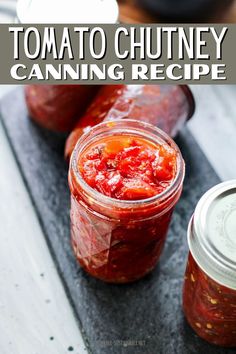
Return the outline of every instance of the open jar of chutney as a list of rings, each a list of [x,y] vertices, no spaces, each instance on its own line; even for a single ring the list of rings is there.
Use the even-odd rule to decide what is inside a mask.
[[[236,180],[232,180],[218,185],[209,190],[199,201],[189,225],[188,232],[188,240],[190,251],[186,271],[183,292],[183,307],[186,318],[190,325],[199,336],[213,344],[229,347],[236,347]]]
[[[133,120],[117,120],[102,123],[94,127],[80,138],[74,150],[70,161],[69,182],[71,193],[71,231],[72,245],[76,258],[84,269],[93,276],[107,282],[118,283],[125,283],[137,280],[151,271],[159,260],[165,241],[168,228],[174,208],[181,194],[185,170],[183,158],[177,146],[171,138],[159,129],[149,124]]]

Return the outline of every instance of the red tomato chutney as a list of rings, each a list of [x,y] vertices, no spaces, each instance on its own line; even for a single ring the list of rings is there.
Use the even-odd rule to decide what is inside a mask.
[[[184,163],[180,151],[172,139],[159,129],[141,122],[129,120],[118,120],[113,122],[101,123],[82,136],[76,146],[71,159],[69,173],[69,182],[71,193],[71,228],[72,246],[77,259],[83,268],[91,275],[104,281],[116,283],[124,283],[134,281],[142,277],[154,268],[161,254],[164,244],[173,209],[181,194],[184,175]]]
[[[202,198],[197,206],[193,217],[190,222],[188,232],[188,241],[190,249],[186,270],[183,291],[183,307],[186,318],[188,322],[193,329],[200,337],[209,342],[220,346],[231,347],[236,347],[236,236],[236,180],[224,182],[218,185],[207,192]]]
[[[105,195],[114,198],[122,200],[135,200],[149,198],[161,193],[170,186],[176,174],[176,151],[171,148],[167,144],[163,145],[152,144],[145,139],[123,135],[117,135],[104,138],[90,146],[83,154],[79,162],[79,167],[81,175],[88,185]]]

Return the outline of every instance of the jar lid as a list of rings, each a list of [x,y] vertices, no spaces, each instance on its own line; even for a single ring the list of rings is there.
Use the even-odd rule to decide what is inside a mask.
[[[204,194],[198,203],[188,229],[188,239],[189,247],[193,257],[203,271],[211,278],[222,285],[236,290],[236,180],[232,180],[221,183],[212,188]]]
[[[68,0],[64,1],[52,0],[19,0],[17,6],[17,14],[18,18],[21,23],[76,23],[80,24],[101,23],[116,23],[118,19],[118,5],[116,0]]]

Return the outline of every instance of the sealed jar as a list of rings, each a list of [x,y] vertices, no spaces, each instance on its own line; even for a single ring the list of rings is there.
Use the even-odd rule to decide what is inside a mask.
[[[133,119],[143,121],[154,125],[166,132],[170,136],[175,137],[178,132],[182,127],[186,120],[190,119],[194,111],[195,105],[193,96],[188,86],[184,85],[108,85],[101,88],[93,101],[82,118],[79,119],[75,127],[67,140],[65,151],[65,158],[69,159],[75,145],[80,136],[91,127],[103,121],[122,119]]]
[[[186,318],[190,325],[199,336],[211,343],[222,346],[231,347],[236,347],[236,179],[219,184],[208,191],[199,201],[189,225],[188,232],[189,256],[186,271],[183,292],[183,307]]]
[[[33,85],[25,86],[25,95],[30,117],[43,127],[53,131],[64,132],[70,132],[80,116],[82,116],[85,110],[98,90],[100,86],[92,85],[43,85]],[[19,0],[17,6],[17,15],[19,23],[73,23],[77,24],[98,23],[116,23],[118,18],[118,6],[116,0],[88,0],[84,1],[72,0],[63,1],[53,0]]]
[[[71,232],[72,246],[76,257],[80,264],[89,274],[106,282],[123,283],[134,281],[142,277],[153,269],[158,261],[164,245],[168,228],[174,208],[181,194],[185,170],[183,158],[177,146],[171,138],[159,129],[149,124],[133,120],[118,120],[99,124],[83,135],[77,143],[71,158],[69,172],[69,183],[71,194]]]

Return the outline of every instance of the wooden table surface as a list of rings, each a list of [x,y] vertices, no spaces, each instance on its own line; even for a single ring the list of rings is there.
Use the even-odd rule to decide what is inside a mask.
[[[0,252],[0,317],[0,354],[64,354],[69,352],[82,354],[86,351],[79,327],[54,263],[29,195],[19,170],[0,120],[0,239],[1,243]],[[236,86],[192,86],[197,103],[196,113],[188,126],[212,165],[222,180],[236,178],[236,138]],[[141,16],[139,10],[133,8],[131,20],[127,6],[124,2],[121,6],[121,16],[125,22],[139,22]],[[233,22],[236,17],[236,5],[231,10],[222,21]],[[0,91],[0,98],[14,87],[1,86]]]

